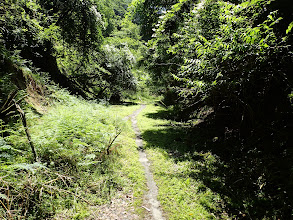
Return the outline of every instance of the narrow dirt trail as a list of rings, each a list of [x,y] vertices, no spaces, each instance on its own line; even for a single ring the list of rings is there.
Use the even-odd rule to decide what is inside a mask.
[[[136,143],[138,147],[139,151],[140,161],[143,166],[145,171],[145,175],[147,180],[147,184],[149,191],[147,195],[147,200],[149,201],[145,201],[146,205],[148,206],[150,211],[152,215],[152,219],[155,220],[164,220],[164,218],[161,210],[159,201],[157,200],[158,190],[158,189],[154,180],[152,172],[150,170],[150,164],[147,158],[147,156],[144,150],[143,149],[143,141],[141,137],[141,133],[137,125],[137,120],[136,118],[139,113],[147,106],[145,105],[141,105],[141,108],[137,110],[130,115],[131,123],[132,121],[132,126],[135,132],[136,138]]]

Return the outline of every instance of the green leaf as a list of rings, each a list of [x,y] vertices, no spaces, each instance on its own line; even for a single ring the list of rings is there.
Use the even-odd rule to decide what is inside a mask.
[[[289,25],[286,31],[286,34],[289,34],[291,31],[293,27],[293,20]]]

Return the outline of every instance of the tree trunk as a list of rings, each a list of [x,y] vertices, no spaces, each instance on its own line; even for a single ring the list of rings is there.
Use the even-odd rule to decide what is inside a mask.
[[[80,95],[84,98],[87,98],[87,94],[80,88],[76,85],[76,83],[71,80],[66,76],[62,74],[58,67],[56,57],[52,56],[53,47],[52,43],[50,41],[46,41],[44,44],[38,47],[25,47],[21,54],[25,59],[33,60],[32,61],[36,67],[40,68],[40,70],[44,72],[48,72],[51,79],[53,81],[57,84],[58,84],[63,88],[67,88],[71,93],[75,94]]]

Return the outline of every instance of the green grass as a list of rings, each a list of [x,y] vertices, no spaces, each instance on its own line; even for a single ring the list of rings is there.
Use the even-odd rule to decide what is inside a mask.
[[[37,150],[39,163],[31,163],[32,157],[24,131],[21,125],[16,126],[14,131],[10,130],[11,135],[0,140],[0,149],[2,157],[0,168],[0,198],[2,202],[0,209],[0,218],[51,219],[82,219],[91,218],[95,207],[107,203],[119,193],[134,196],[133,205],[137,214],[143,219],[145,211],[142,207],[143,199],[147,189],[143,168],[139,161],[139,157],[130,120],[124,119],[141,106],[135,104],[126,106],[122,105],[108,106],[82,100],[61,91],[55,96],[56,102],[47,111],[45,115],[38,115],[27,109],[27,114],[31,136]],[[159,199],[165,212],[169,219],[229,219],[223,210],[224,206],[222,198],[205,184],[205,179],[201,176],[208,176],[215,183],[222,182],[214,174],[217,169],[218,159],[209,152],[191,152],[184,125],[165,119],[169,117],[168,112],[158,106],[148,105],[144,111],[138,117],[138,122],[145,144],[146,151],[152,164],[151,168],[159,189]],[[107,154],[107,147],[116,134],[122,131],[110,148],[110,155]]]
[[[120,169],[121,169],[122,174],[125,178],[124,180],[126,184],[125,187],[125,192],[132,194],[135,199],[133,205],[137,213],[143,218],[145,210],[142,207],[143,202],[143,198],[147,190],[146,180],[143,167],[139,161],[139,156],[137,148],[135,141],[135,135],[133,130],[131,127],[131,120],[126,120],[127,127],[118,141],[121,145],[121,148],[119,148],[119,162],[121,165]],[[121,105],[116,105],[108,106],[113,114],[124,118],[130,115],[136,110],[140,108],[140,104],[136,104],[132,105],[125,106]]]
[[[228,219],[222,207],[223,202],[221,196],[207,187],[200,177],[206,169],[212,172],[216,169],[214,165],[218,159],[209,152],[204,153],[200,152],[190,152],[187,140],[185,138],[185,129],[177,126],[174,126],[175,122],[163,119],[167,114],[161,107],[150,105],[138,116],[138,124],[142,132],[142,135],[145,141],[145,146],[148,157],[152,163],[151,168],[160,193],[158,197],[164,210],[169,219]],[[201,160],[192,160],[193,155],[203,158]],[[214,181],[220,181],[215,178]]]
[[[118,116],[122,118],[123,118],[131,114],[136,110],[140,108],[140,105],[136,103],[133,103],[129,105],[113,105],[109,106],[110,111],[114,114],[113,115],[118,117]]]
[[[39,159],[39,163],[31,163],[32,157],[24,131],[20,123],[16,126],[14,131],[10,130],[11,135],[1,140],[0,147],[1,154],[6,155],[5,160],[1,159],[0,170],[0,198],[3,204],[0,205],[0,218],[51,219],[49,218],[84,219],[91,215],[93,211],[91,207],[107,203],[120,191],[125,194],[131,194],[135,197],[133,205],[138,213],[142,213],[141,206],[144,192],[146,187],[143,169],[138,160],[139,156],[133,139],[134,135],[129,122],[123,119],[137,109],[140,105],[124,106],[107,106],[82,100],[69,95],[63,91],[59,91],[60,94],[54,94],[56,100],[44,115],[40,116],[27,109],[27,116],[32,140],[36,148]],[[110,147],[110,155],[107,154],[107,148],[118,132],[122,132]]]
[[[129,142],[122,145],[124,146],[120,150],[120,158],[119,158],[121,165],[121,172],[125,177],[125,181],[126,185],[124,185],[126,193],[132,194],[135,199],[133,205],[136,211],[139,215],[143,217],[145,211],[142,207],[143,201],[143,197],[147,190],[146,181],[143,168],[141,164],[138,159],[139,157],[135,141],[131,138],[125,136],[125,141]]]

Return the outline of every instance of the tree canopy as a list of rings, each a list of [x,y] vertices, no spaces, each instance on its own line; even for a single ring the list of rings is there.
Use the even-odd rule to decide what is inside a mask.
[[[76,93],[85,98],[93,98],[95,99],[110,98],[112,94],[117,93],[116,82],[124,73],[130,76],[123,79],[123,83],[117,84],[117,87],[125,89],[134,89],[135,80],[131,75],[130,68],[134,62],[125,61],[133,55],[124,55],[127,45],[116,54],[118,60],[125,60],[121,62],[117,62],[117,69],[110,67],[114,65],[110,59],[113,54],[113,50],[106,50],[104,45],[104,39],[110,36],[112,33],[121,29],[123,18],[126,12],[129,1],[106,1],[98,2],[86,0],[86,1],[73,0],[69,1],[58,0],[54,1],[38,0],[23,1],[21,0],[15,1],[5,0],[1,5],[1,27],[1,55],[3,59],[1,71],[4,78],[6,77],[8,81],[13,77],[16,81],[20,75],[25,75],[24,70],[32,72],[33,74],[40,75],[48,74],[49,78],[62,87],[69,89],[72,93]],[[9,78],[7,74],[7,71],[12,74]]]
[[[146,56],[153,80],[163,89],[165,96],[165,103],[174,106],[175,114],[178,120],[191,121],[202,121],[197,127],[207,130],[205,144],[231,165],[230,169],[230,183],[237,182],[237,186],[229,188],[239,198],[253,199],[247,208],[252,218],[263,218],[262,211],[257,209],[257,203],[262,201],[270,209],[276,211],[279,202],[289,204],[292,196],[292,180],[288,180],[288,176],[293,166],[292,161],[292,115],[292,76],[291,72],[293,60],[292,51],[292,30],[293,10],[284,9],[291,3],[284,1],[229,1],[213,0],[199,1],[181,0],[165,9],[158,17],[158,9],[163,5],[154,3],[158,7],[149,7],[156,18],[150,26],[154,27],[153,38],[148,42],[149,50]],[[288,219],[291,205],[278,209],[278,215]],[[273,185],[278,185],[282,191],[272,191]],[[270,211],[266,216],[274,216]],[[242,177],[244,181],[236,181]],[[243,182],[249,177],[249,182]],[[259,183],[261,178],[263,182]]]

